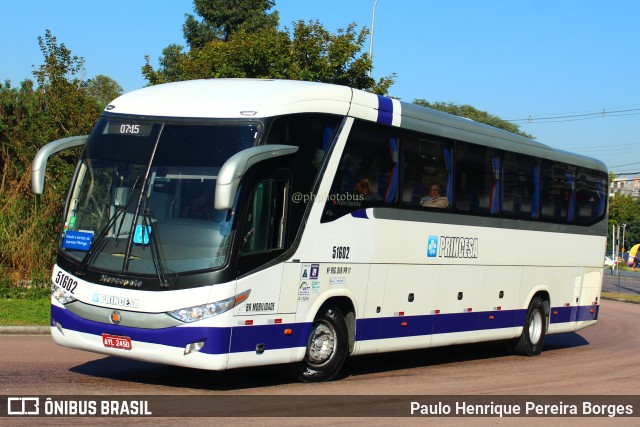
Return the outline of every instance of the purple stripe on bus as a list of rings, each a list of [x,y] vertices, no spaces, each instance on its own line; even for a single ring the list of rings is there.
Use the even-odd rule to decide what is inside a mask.
[[[378,95],[378,111],[377,122],[381,124],[390,125],[392,124],[393,112],[393,103],[391,99]]]
[[[312,323],[279,324],[226,327],[172,327],[153,330],[120,326],[82,319],[69,311],[52,305],[52,324],[58,322],[65,329],[99,336],[109,334],[129,337],[134,343],[134,350],[136,341],[181,348],[190,343],[204,341],[205,345],[199,352],[209,354],[220,354],[255,351],[259,344],[266,350],[305,347]],[[523,326],[527,309],[472,312],[360,319],[356,320],[356,341],[436,335],[440,334],[505,328]],[[580,306],[578,307],[551,307],[550,324],[556,324],[579,321],[597,320],[600,306]],[[291,329],[293,333],[285,335],[285,329]]]

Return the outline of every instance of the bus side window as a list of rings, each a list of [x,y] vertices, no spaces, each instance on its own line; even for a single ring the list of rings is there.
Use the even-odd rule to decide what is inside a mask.
[[[499,158],[494,150],[482,146],[458,142],[457,146],[455,168],[455,185],[456,201],[455,206],[458,211],[479,214],[498,214],[497,203],[500,192],[499,185],[499,175],[500,165]]]
[[[243,255],[267,252],[284,248],[286,205],[288,186],[286,180],[268,178],[258,182],[251,196],[248,211],[242,232],[241,253]]]
[[[437,185],[440,190],[440,196],[448,198],[448,207],[452,201],[453,183],[451,151],[451,143],[447,140],[432,135],[422,135],[407,131],[403,133],[403,170],[402,203],[411,206],[425,206],[432,196],[428,190]],[[440,209],[447,207],[445,202],[445,206],[439,206]]]
[[[503,216],[508,217],[527,219],[533,219],[537,218],[538,212],[536,199],[538,186],[536,169],[538,166],[536,160],[532,157],[520,154],[512,153],[505,153],[503,158],[502,201],[502,207],[501,211]]]
[[[543,221],[556,222],[566,222],[573,223],[574,217],[575,191],[575,167],[560,163],[546,160],[542,162],[541,209],[540,217]]]
[[[575,215],[576,223],[580,225],[590,225],[596,222],[603,217],[606,204],[608,177],[603,173],[597,173],[593,171],[588,171],[583,169],[579,169],[576,185],[576,198]]]
[[[267,144],[281,144],[298,146],[299,150],[295,155],[282,159],[285,163],[281,166],[290,171],[293,178],[290,182],[290,194],[304,195],[304,197],[289,204],[287,215],[288,224],[287,241],[285,245],[291,244],[303,222],[305,213],[312,200],[311,195],[318,179],[318,171],[321,170],[343,117],[336,115],[314,113],[312,114],[295,114],[275,118],[269,129],[267,137]]]
[[[322,222],[332,221],[348,213],[372,206],[397,205],[400,168],[399,159],[399,129],[372,123],[357,121],[353,127],[345,148],[331,188],[331,196],[326,203]]]

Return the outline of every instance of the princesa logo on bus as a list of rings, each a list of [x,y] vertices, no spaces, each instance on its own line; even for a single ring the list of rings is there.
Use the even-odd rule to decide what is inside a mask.
[[[436,257],[437,255],[438,243],[438,237],[436,236],[429,236],[428,239],[427,252],[427,256],[430,257]]]
[[[132,298],[115,296],[96,293],[94,293],[92,297],[92,302],[107,305],[117,306],[129,308],[139,308],[139,300]]]

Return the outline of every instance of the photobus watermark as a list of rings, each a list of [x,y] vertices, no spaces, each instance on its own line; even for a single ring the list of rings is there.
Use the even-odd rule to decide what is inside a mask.
[[[318,201],[323,202],[329,201],[339,205],[354,203],[359,203],[365,200],[365,196],[360,194],[343,193],[339,194],[323,194],[305,193],[297,192],[292,195],[292,201],[295,203],[306,203]]]

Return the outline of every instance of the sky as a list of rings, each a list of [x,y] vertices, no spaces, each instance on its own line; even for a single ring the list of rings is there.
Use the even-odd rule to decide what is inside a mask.
[[[408,102],[418,99],[466,104],[514,122],[537,140],[553,147],[598,158],[614,173],[640,175],[640,0],[399,0],[275,0],[281,27],[292,27],[291,22],[317,20],[333,33],[351,23],[371,29],[373,16],[373,40],[374,78],[397,74],[388,94]],[[99,2],[82,0],[21,0],[3,2],[0,11],[0,83],[9,80],[14,87],[26,79],[33,79],[32,70],[44,61],[37,40],[48,30],[75,55],[85,58],[86,79],[102,74],[116,80],[127,92],[147,85],[140,71],[148,54],[155,68],[164,47],[174,44],[186,45],[181,30],[187,14],[194,14],[193,0],[112,0]],[[362,51],[369,51],[368,39]]]

